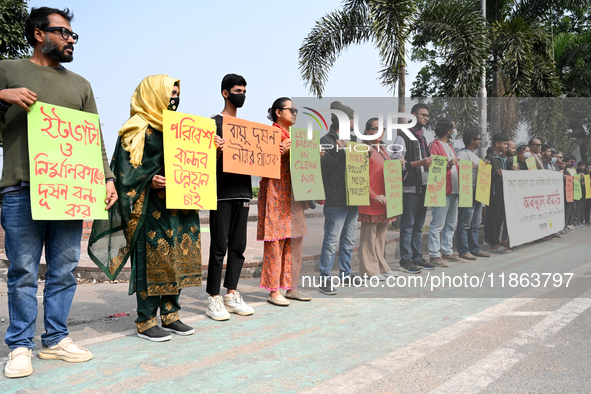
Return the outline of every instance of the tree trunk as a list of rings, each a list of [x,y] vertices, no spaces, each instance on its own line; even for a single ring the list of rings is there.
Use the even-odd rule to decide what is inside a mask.
[[[406,108],[405,104],[406,92],[406,75],[405,66],[401,66],[398,71],[398,113],[406,113],[405,107]],[[407,119],[402,117],[398,119],[398,123],[401,124],[407,123]]]
[[[590,140],[589,136],[587,136],[579,140],[581,141],[580,149],[581,161],[588,163],[588,158],[589,144]]]
[[[491,115],[491,136],[500,133],[501,123],[501,104],[500,100],[501,92],[504,92],[502,78],[500,70],[498,57],[495,53],[493,56],[493,63],[492,67],[493,73],[493,82],[491,98],[489,99],[491,110],[490,117]]]

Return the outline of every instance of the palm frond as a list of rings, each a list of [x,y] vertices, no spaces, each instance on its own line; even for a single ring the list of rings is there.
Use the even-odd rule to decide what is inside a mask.
[[[299,70],[306,86],[312,94],[321,97],[330,71],[339,55],[351,45],[359,44],[370,40],[374,36],[371,27],[371,22],[368,18],[367,7],[358,6],[332,12],[320,19],[306,38],[299,49]]]
[[[379,52],[380,56],[380,61],[383,68],[380,72],[380,80],[382,84],[392,90],[398,80],[400,68],[406,65],[405,54],[405,45],[408,40],[412,26],[414,25],[416,12],[417,11],[415,2],[411,0],[380,0],[380,1],[369,1],[370,17],[375,39],[375,45]]]
[[[481,76],[488,54],[490,44],[482,15],[472,1],[456,0],[449,1],[437,0],[426,3],[426,7],[422,10],[415,26],[415,32],[414,45],[422,49],[429,43],[433,43],[436,47],[446,69],[446,78],[443,89],[445,94],[452,97],[469,97],[477,95]]]
[[[506,95],[513,96],[524,95],[529,88],[531,80],[532,62],[531,56],[532,50],[532,34],[530,26],[523,18],[518,17],[504,23],[495,23],[493,26],[493,50],[501,56],[501,66],[504,74],[508,79],[506,87]]]

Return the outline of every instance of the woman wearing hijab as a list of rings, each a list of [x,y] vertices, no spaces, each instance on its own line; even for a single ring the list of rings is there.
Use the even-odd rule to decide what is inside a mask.
[[[273,126],[281,129],[281,179],[262,178],[258,198],[258,215],[257,240],[264,241],[264,253],[260,287],[270,291],[267,301],[277,306],[287,306],[291,303],[287,298],[310,302],[311,298],[304,295],[297,290],[302,257],[303,239],[307,232],[304,209],[308,206],[308,202],[296,202],[293,198],[290,169],[290,152],[291,142],[289,129],[295,123],[298,111],[289,98],[284,97],[276,100],[269,110],[269,118],[274,122]],[[287,289],[285,297],[280,293],[279,289]]]
[[[398,276],[390,268],[384,257],[385,244],[388,225],[396,219],[387,217],[387,199],[385,195],[384,164],[390,158],[382,144],[383,132],[380,127],[378,118],[372,118],[367,121],[365,135],[376,135],[374,139],[366,141],[369,145],[369,184],[370,206],[359,206],[359,222],[361,222],[360,239],[360,262],[359,275],[364,276],[375,277],[379,280],[385,280],[387,276]],[[401,159],[403,167],[405,159]]]
[[[164,170],[163,135],[163,110],[176,110],[180,100],[180,81],[165,75],[154,75],[145,78],[137,87],[131,98],[131,117],[120,130],[111,167],[116,177],[116,188],[121,197],[110,215],[109,221],[95,221],[89,243],[89,254],[93,260],[111,279],[115,278],[130,256],[132,269],[130,281],[129,294],[136,293],[138,318],[136,319],[137,335],[141,338],[157,342],[171,340],[170,331],[180,335],[191,335],[195,330],[180,321],[178,313],[180,309],[179,296],[182,288],[201,285],[201,244],[198,212],[194,210],[167,210]],[[155,318],[160,308],[161,328]]]

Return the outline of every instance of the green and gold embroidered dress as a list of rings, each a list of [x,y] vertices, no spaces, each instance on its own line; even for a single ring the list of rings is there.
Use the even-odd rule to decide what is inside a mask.
[[[119,198],[110,212],[108,221],[95,221],[89,241],[88,253],[91,258],[111,279],[115,279],[130,256],[132,269],[128,294],[136,293],[138,305],[138,317],[136,321],[138,331],[142,332],[157,324],[156,315],[158,307],[164,324],[169,324],[177,320],[180,307],[178,300],[182,288],[201,285],[201,244],[198,212],[194,210],[166,210],[166,189],[152,189],[151,182],[155,174],[164,175],[164,162],[162,124],[162,111],[167,108],[173,88],[179,81],[164,75],[154,75],[144,79],[136,89],[131,100],[131,117],[120,130],[111,166],[116,178],[115,183]]]

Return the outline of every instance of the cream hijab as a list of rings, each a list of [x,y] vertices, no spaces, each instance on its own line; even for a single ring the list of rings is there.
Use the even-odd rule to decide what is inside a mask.
[[[136,168],[141,164],[144,148],[146,131],[149,125],[158,130],[163,130],[163,110],[167,109],[175,83],[180,87],[180,81],[165,75],[153,75],[145,78],[138,86],[133,93],[130,106],[130,118],[122,127],[119,132],[123,149],[130,152],[130,163]]]

